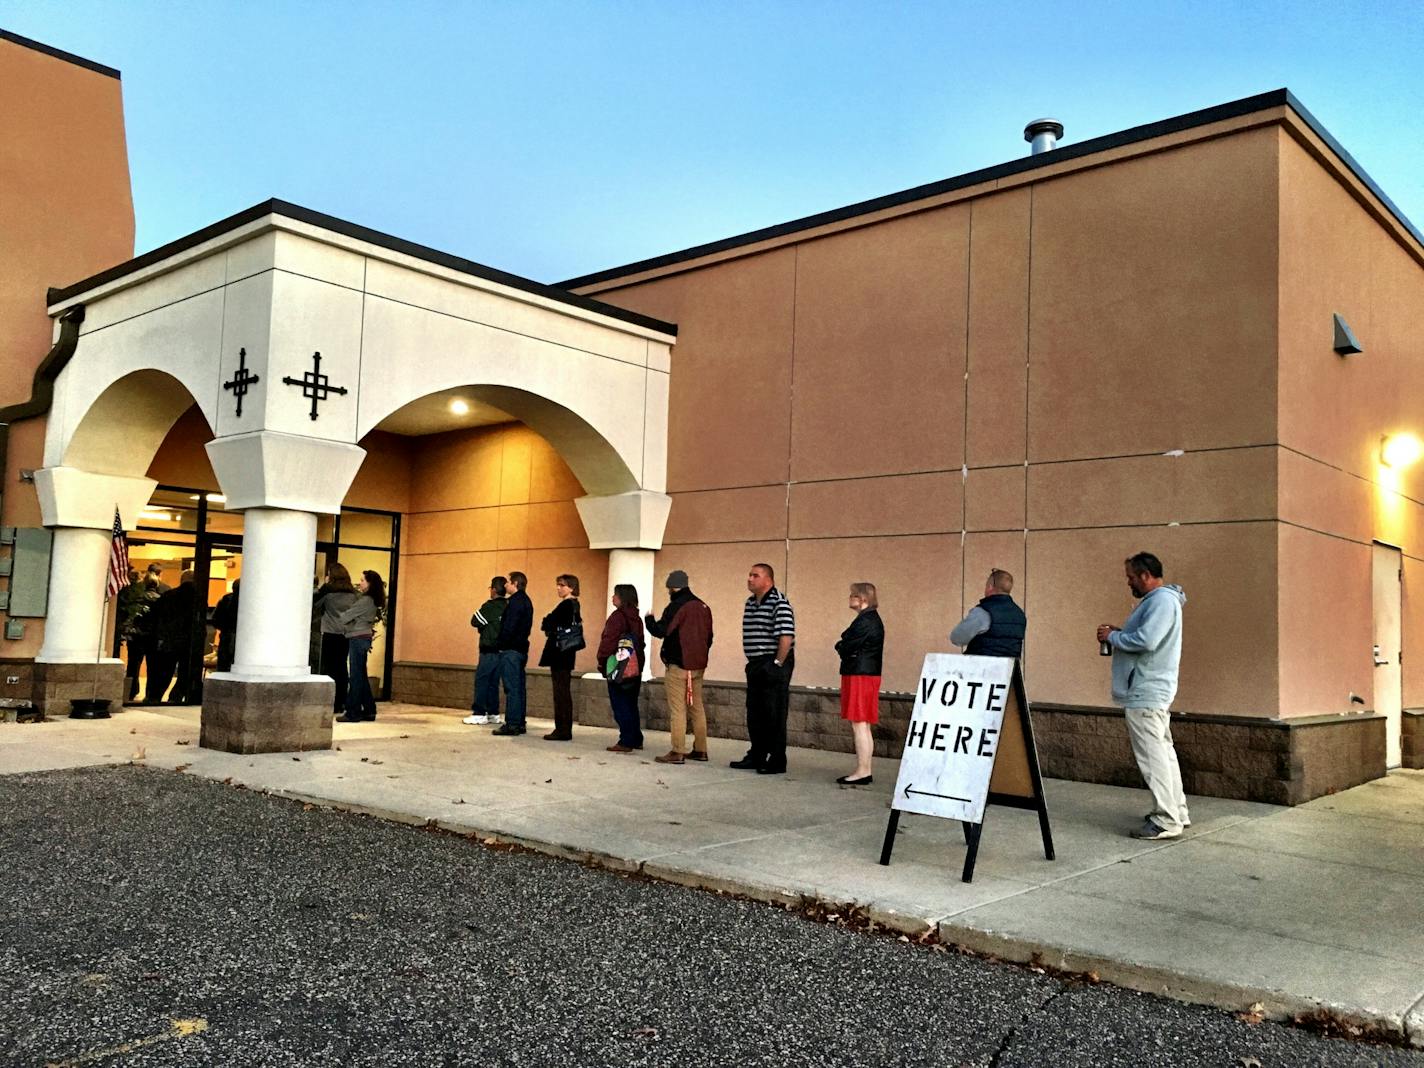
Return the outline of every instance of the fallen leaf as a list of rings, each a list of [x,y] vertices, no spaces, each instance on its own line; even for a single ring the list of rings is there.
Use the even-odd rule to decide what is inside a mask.
[[[632,1037],[649,1038],[657,1038],[659,1033],[656,1028],[649,1026],[644,1026],[633,1030],[630,1034]]]
[[[384,763],[384,761],[377,759],[370,759],[369,762],[373,765],[379,765]]]
[[[1239,1061],[1242,1068],[1262,1068],[1262,1062],[1257,1058],[1252,1056],[1239,1057]]]
[[[1258,1025],[1264,1021],[1265,1016],[1263,1003],[1258,1002],[1252,1004],[1248,1010],[1236,1014],[1238,1020],[1252,1026]]]
[[[580,760],[582,758],[578,756],[569,756],[565,759],[572,761]]]
[[[182,772],[192,766],[188,763],[180,764],[173,769],[177,772]]]
[[[190,744],[190,740],[187,739],[175,740],[175,745],[180,746],[186,746]]]
[[[369,762],[370,758],[368,757],[362,757],[360,762]]]
[[[410,736],[407,734],[403,734],[398,736],[401,739],[408,739]]]
[[[546,784],[549,784],[553,782],[553,781],[554,780],[551,778],[544,780]]]
[[[129,733],[132,735],[137,733],[136,728],[134,729],[130,729]]]
[[[146,747],[141,746],[131,755],[131,760],[137,761],[146,759]]]
[[[300,762],[301,757],[293,756],[291,759],[294,761]]]

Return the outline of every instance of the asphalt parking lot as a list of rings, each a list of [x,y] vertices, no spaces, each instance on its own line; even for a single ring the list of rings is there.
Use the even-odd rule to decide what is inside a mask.
[[[18,1065],[874,1065],[1420,1065],[1424,1052],[1353,1042],[992,962],[817,922],[772,907],[586,868],[571,863],[277,799],[170,771],[119,767],[0,776],[3,914],[0,918],[0,1062]]]

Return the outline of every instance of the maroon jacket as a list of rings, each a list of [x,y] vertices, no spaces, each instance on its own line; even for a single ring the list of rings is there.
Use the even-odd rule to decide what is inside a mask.
[[[596,655],[600,668],[609,656],[613,655],[621,638],[626,634],[632,635],[636,654],[640,670],[646,664],[644,626],[636,608],[624,605],[614,610],[609,616],[603,629]]]

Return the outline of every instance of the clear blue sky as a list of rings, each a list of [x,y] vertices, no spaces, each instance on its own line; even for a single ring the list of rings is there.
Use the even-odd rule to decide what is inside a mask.
[[[1080,140],[1284,86],[1293,90],[1418,226],[1424,217],[1424,0],[1253,2],[878,3],[508,2],[179,3],[9,0],[0,11],[2,28],[122,69],[140,252],[274,196],[539,280],[552,281],[697,244],[1012,159],[1024,153],[1023,124],[1046,114],[1065,121],[1068,140]]]

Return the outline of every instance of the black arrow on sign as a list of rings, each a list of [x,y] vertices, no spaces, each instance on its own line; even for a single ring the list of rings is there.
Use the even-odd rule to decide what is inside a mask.
[[[912,784],[907,784],[905,791],[906,796],[915,795],[926,796],[958,801],[967,804],[972,804],[971,799],[951,795],[947,795],[923,791],[916,791],[912,789]]]

